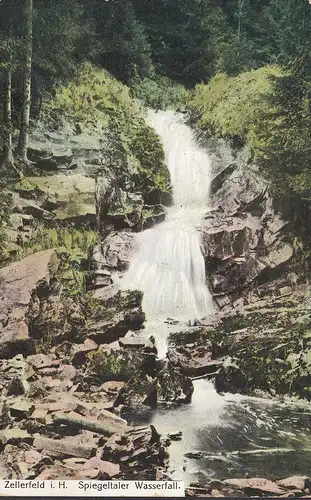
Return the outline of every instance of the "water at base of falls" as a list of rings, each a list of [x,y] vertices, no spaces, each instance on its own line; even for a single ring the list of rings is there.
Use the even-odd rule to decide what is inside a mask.
[[[196,227],[202,219],[207,208],[210,183],[210,160],[206,153],[196,145],[191,129],[183,123],[180,117],[175,112],[149,112],[149,122],[161,138],[172,183],[174,204],[168,211],[166,221],[137,235],[139,250],[121,284],[122,289],[140,290],[144,293],[142,306],[148,320],[164,320],[169,317],[179,320],[189,320],[203,317],[212,312],[213,308],[211,296],[206,285],[205,266],[200,243],[200,237]]]
[[[187,485],[192,482],[208,483],[212,477],[219,480],[232,478],[261,477],[274,480],[295,475],[309,475],[311,464],[311,439],[310,424],[311,418],[310,405],[305,401],[290,401],[282,402],[270,397],[266,399],[245,396],[237,394],[217,394],[211,380],[196,380],[194,384],[194,394],[190,404],[173,408],[158,408],[154,413],[151,409],[149,415],[123,415],[131,424],[138,425],[153,424],[159,433],[163,435],[178,431],[182,431],[182,441],[172,441],[168,450],[170,458],[169,476],[175,480],[184,480]],[[189,454],[199,454],[195,460]]]

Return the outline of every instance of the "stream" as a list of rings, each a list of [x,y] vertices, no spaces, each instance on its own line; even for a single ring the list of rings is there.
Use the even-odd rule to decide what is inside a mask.
[[[172,441],[169,448],[170,464],[169,473],[173,479],[183,480],[188,484],[193,481],[203,482],[211,478],[223,479],[245,477],[263,477],[271,479],[283,478],[294,475],[309,475],[311,466],[311,409],[309,404],[305,402],[296,403],[289,401],[283,403],[276,399],[268,399],[229,394],[221,395],[216,392],[212,382],[202,379],[194,382],[194,391],[192,402],[188,405],[170,409],[166,408],[151,411],[142,418],[128,416],[129,420],[137,425],[152,423],[161,434],[182,431],[182,441]],[[201,452],[200,458],[189,458],[184,455],[191,453]]]
[[[171,477],[188,483],[192,481],[203,481],[213,477],[220,479],[258,476],[273,479],[295,475],[309,475],[311,466],[311,407],[308,403],[259,398],[228,394],[221,395],[216,392],[212,382],[202,379],[194,382],[194,394],[190,404],[174,408],[159,408],[155,411],[150,409],[141,418],[136,415],[127,415],[128,420],[135,424],[152,423],[161,434],[182,431],[182,441],[173,441],[169,448]],[[164,222],[137,235],[138,251],[122,280],[121,287],[125,289],[140,290],[144,293],[142,306],[147,319],[144,335],[155,336],[159,357],[165,357],[167,346],[166,340],[171,332],[184,330],[188,320],[205,317],[213,313],[214,308],[211,296],[206,285],[205,267],[197,228],[208,209],[211,177],[211,166],[209,156],[196,144],[193,133],[178,114],[171,112],[149,112],[148,121],[161,137],[172,182],[174,203],[168,210],[168,215]],[[165,321],[168,317],[178,321],[179,325],[168,325]]]

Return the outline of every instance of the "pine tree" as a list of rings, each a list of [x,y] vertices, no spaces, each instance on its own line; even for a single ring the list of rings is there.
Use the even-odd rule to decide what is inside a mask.
[[[95,50],[96,54],[93,56],[95,61],[110,71],[117,77],[126,82],[132,78],[137,76],[143,78],[151,75],[153,70],[150,47],[146,35],[144,26],[136,17],[134,9],[131,0],[116,0],[110,1],[92,0],[86,4],[87,15],[91,18],[96,31],[94,38],[96,45]]]
[[[15,11],[14,7],[8,0],[4,0],[0,5],[0,71],[2,111],[2,123],[3,155],[2,164],[9,172],[14,170],[14,164],[12,140],[12,80],[13,74],[18,62],[18,54],[19,48],[17,28],[18,24],[15,20]]]

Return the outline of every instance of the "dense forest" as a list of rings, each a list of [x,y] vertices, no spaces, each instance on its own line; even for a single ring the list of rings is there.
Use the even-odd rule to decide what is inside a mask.
[[[86,62],[106,70],[130,89],[130,95],[137,98],[150,107],[165,109],[169,107],[188,110],[199,127],[208,135],[223,137],[248,147],[250,158],[255,158],[272,182],[277,192],[308,204],[311,196],[310,153],[310,136],[311,118],[310,97],[311,9],[308,0],[212,0],[194,0],[190,2],[179,0],[90,0],[44,0],[0,0],[0,54],[2,170],[1,181],[3,185],[7,177],[21,177],[29,163],[27,152],[30,127],[42,116],[42,108],[72,81]],[[1,201],[1,221],[5,222],[7,201],[5,195]]]
[[[167,479],[168,470],[191,482],[189,496],[264,495],[299,496],[311,493],[310,465],[311,337],[310,304],[311,244],[311,0],[0,0],[0,379],[1,479]],[[167,450],[171,441],[183,441],[173,446],[171,471]]]
[[[137,96],[146,100],[148,104],[160,106],[171,104],[181,96],[186,96],[182,89],[193,89],[196,84],[207,84],[218,72],[233,78],[250,70],[266,67],[268,77],[271,65],[278,65],[284,72],[273,79],[268,111],[276,112],[273,129],[264,141],[269,147],[263,154],[269,158],[268,163],[280,165],[273,170],[283,169],[289,176],[299,173],[300,177],[288,182],[295,189],[307,191],[308,178],[307,166],[309,149],[310,111],[310,77],[311,9],[307,0],[233,0],[225,1],[195,0],[191,2],[179,0],[94,0],[87,2],[83,0],[31,0],[2,0],[0,6],[1,11],[0,42],[1,98],[3,110],[2,133],[4,148],[4,164],[12,164],[11,128],[20,128],[20,136],[14,162],[26,162],[27,136],[30,118],[35,119],[39,116],[42,101],[50,98],[59,87],[70,80],[83,62],[87,61],[104,68],[131,88]],[[260,117],[270,123],[271,117]],[[234,129],[223,133],[234,134]]]

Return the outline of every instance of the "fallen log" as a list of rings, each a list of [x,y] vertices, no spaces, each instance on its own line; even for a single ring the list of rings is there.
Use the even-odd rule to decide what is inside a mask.
[[[96,447],[90,445],[80,444],[76,444],[71,441],[67,439],[59,439],[59,440],[47,438],[39,436],[35,438],[33,443],[33,447],[38,450],[44,450],[47,452],[52,452],[60,455],[60,456],[64,455],[72,457],[84,458],[88,459],[96,455]]]
[[[78,428],[88,430],[109,437],[114,434],[118,433],[118,434],[126,432],[129,428],[124,424],[116,420],[114,421],[110,419],[103,420],[99,421],[95,419],[80,417],[80,415],[74,416],[70,414],[65,414],[57,413],[53,415],[53,421],[54,423],[70,425]]]

